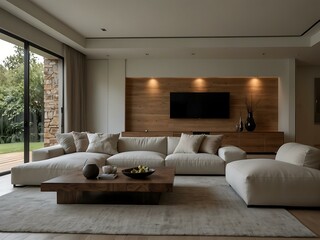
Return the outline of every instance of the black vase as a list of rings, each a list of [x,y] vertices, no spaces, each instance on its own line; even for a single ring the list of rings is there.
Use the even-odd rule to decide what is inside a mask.
[[[248,115],[246,120],[245,127],[247,131],[251,131],[250,132],[255,130],[256,126],[253,116],[253,113],[252,112],[248,112]]]
[[[88,179],[96,179],[99,174],[99,167],[95,164],[87,164],[84,166],[82,171],[84,176]]]

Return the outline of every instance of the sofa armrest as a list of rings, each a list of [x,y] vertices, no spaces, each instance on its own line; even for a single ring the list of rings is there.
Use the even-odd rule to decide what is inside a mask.
[[[246,152],[239,148],[240,147],[232,146],[225,146],[218,149],[218,156],[222,158],[226,163],[226,164],[231,162],[234,161],[242,159],[246,159]]]
[[[64,154],[64,150],[61,145],[53,145],[55,146],[45,147],[40,149],[34,150],[32,152],[32,160],[33,162],[38,161],[44,160],[55,157],[60,156]]]

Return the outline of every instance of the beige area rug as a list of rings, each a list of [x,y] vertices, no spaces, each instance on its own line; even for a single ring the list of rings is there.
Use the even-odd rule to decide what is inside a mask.
[[[161,205],[86,205],[82,204],[72,205],[56,205],[56,193],[40,192],[39,188],[21,188],[0,198],[0,231],[7,232],[34,232],[69,233],[116,234],[163,235],[204,235],[227,236],[253,236],[284,237],[315,237],[315,235],[284,209],[276,208],[247,208],[245,204],[227,184],[224,177],[200,176],[177,176],[174,183],[174,192],[161,195]]]

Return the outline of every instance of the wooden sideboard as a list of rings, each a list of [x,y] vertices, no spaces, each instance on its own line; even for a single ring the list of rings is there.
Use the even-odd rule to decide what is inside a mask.
[[[231,144],[229,145],[234,145],[239,147],[248,153],[275,153],[284,142],[284,132],[242,132],[240,133],[220,133],[224,135],[223,144],[226,145]]]
[[[220,134],[224,135],[223,141],[222,145],[233,145],[239,147],[248,153],[275,153],[284,142],[284,132],[183,132],[189,134],[201,134],[201,133],[214,135],[215,134]],[[122,136],[127,137],[142,137],[147,136],[151,137],[168,136],[180,136],[182,132],[172,132],[168,131],[164,132],[158,131],[150,131],[144,132],[122,132]]]

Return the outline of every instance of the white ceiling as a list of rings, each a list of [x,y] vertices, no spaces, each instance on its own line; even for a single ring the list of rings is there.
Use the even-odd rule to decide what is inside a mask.
[[[0,6],[6,10],[26,21],[50,35],[70,45],[87,54],[89,58],[220,58],[296,58],[300,64],[320,65],[320,0],[89,0],[1,0]],[[104,32],[100,29],[104,28],[108,31]]]
[[[117,0],[30,0],[34,3],[79,33],[86,38],[109,37],[123,37],[127,38],[136,37],[196,37],[251,36],[300,36],[320,19],[320,1],[298,1],[290,0],[291,4],[282,0],[253,0],[249,1],[235,0]],[[101,27],[107,28],[106,32],[99,31]]]

